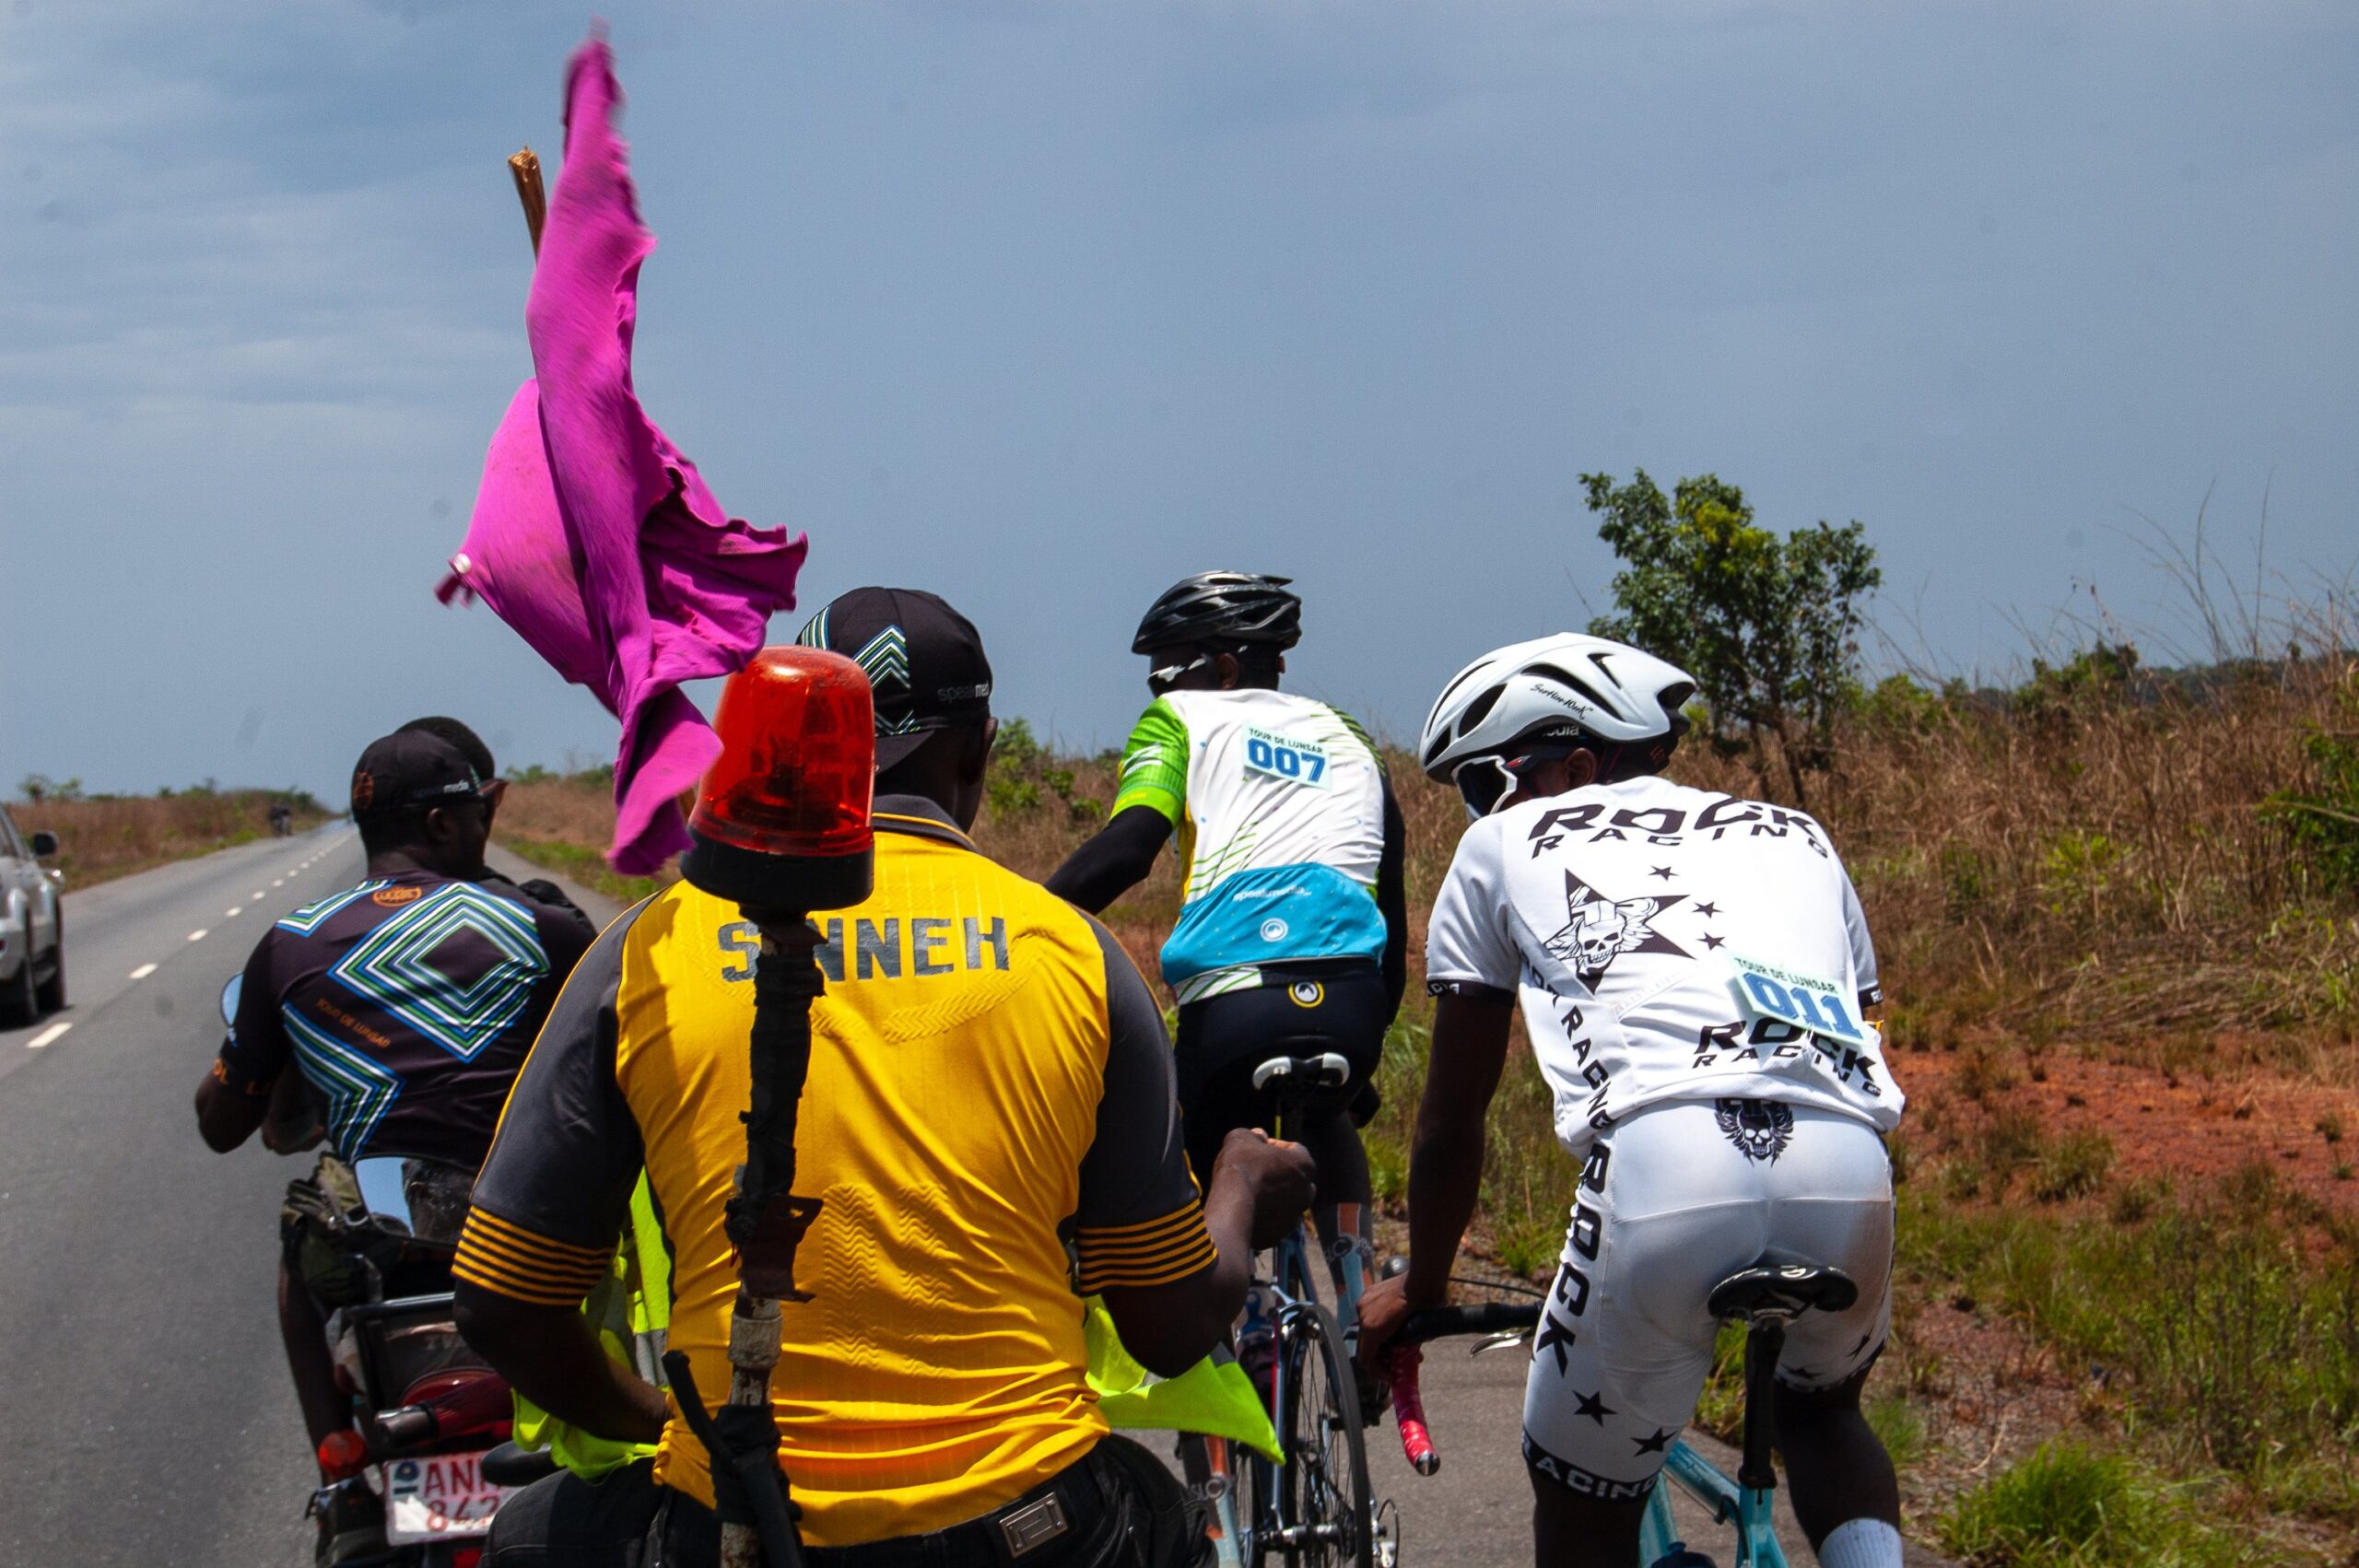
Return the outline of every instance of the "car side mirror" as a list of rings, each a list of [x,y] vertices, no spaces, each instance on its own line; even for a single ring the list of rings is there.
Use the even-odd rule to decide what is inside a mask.
[[[48,831],[37,831],[29,836],[29,847],[32,855],[37,859],[54,856],[59,850],[59,841],[55,834]]]

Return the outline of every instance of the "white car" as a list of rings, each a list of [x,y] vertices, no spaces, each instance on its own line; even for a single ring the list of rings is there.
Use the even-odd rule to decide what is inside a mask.
[[[39,860],[57,854],[56,836],[46,832],[21,835],[5,809],[0,807],[0,1025],[25,1025],[65,1006],[65,976],[63,949],[62,872],[41,867]]]

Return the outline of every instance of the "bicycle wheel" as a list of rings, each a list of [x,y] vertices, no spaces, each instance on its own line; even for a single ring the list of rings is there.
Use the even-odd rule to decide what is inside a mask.
[[[1278,1489],[1282,1531],[1273,1543],[1289,1568],[1374,1568],[1374,1506],[1356,1386],[1338,1324],[1323,1306],[1307,1301],[1292,1307],[1282,1323],[1284,1381],[1280,1431],[1289,1461],[1271,1474]]]

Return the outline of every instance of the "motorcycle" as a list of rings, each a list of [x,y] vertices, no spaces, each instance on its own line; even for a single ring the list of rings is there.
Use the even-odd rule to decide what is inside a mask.
[[[475,1568],[498,1509],[515,1491],[555,1469],[546,1453],[521,1449],[510,1441],[513,1409],[510,1387],[461,1338],[454,1324],[452,1269],[456,1246],[414,1235],[401,1158],[364,1158],[348,1166],[329,1156],[312,1179],[291,1187],[288,1211],[300,1215],[299,1278],[323,1316],[337,1385],[352,1400],[352,1425],[323,1439],[318,1456],[326,1489],[364,1485],[381,1501],[387,1551],[361,1561],[392,1568]],[[228,983],[220,998],[224,1020],[233,1024],[241,980]]]

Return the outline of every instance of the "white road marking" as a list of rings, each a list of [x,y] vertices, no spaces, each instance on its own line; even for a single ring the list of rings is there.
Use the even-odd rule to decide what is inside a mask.
[[[128,978],[135,981],[144,978],[155,972],[158,966],[158,963],[150,962],[140,965],[130,972]]]
[[[242,906],[231,907],[225,911],[225,918],[236,918],[241,914]]]
[[[73,1026],[72,1022],[59,1022],[31,1037],[26,1043],[28,1048],[38,1049],[46,1047],[67,1033]]]
[[[252,896],[253,900],[259,901],[266,896],[266,893],[263,890],[256,890]]]
[[[186,940],[190,942],[194,942],[204,940],[209,932],[206,929],[201,928],[190,932]]]

